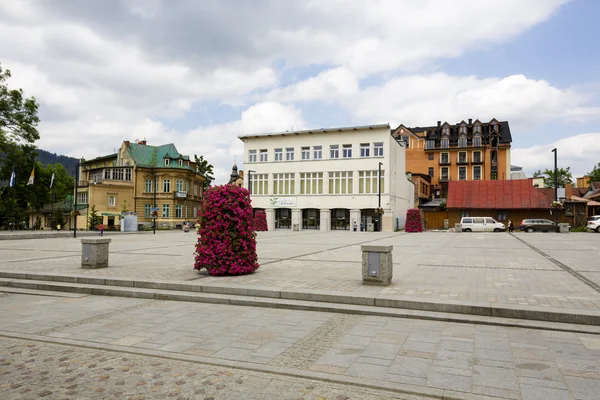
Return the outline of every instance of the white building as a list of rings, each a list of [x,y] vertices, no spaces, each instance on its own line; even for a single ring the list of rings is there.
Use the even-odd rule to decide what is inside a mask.
[[[407,209],[414,207],[414,185],[405,175],[405,149],[391,134],[390,125],[378,125],[244,135],[238,136],[244,143],[245,186],[250,189],[253,208],[266,210],[268,230],[287,229],[350,230],[354,227],[387,231],[403,228]],[[376,208],[383,208],[384,215],[376,214]],[[381,195],[379,195],[378,181],[381,180]],[[378,171],[381,165],[381,177]]]

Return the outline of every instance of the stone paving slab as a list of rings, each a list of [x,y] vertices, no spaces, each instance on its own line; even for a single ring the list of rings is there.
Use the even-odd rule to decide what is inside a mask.
[[[152,352],[156,355],[186,357],[205,362],[273,372],[301,374],[319,373],[321,377],[332,380],[364,382],[372,386],[421,389],[422,393],[453,394],[452,398],[479,399],[485,395],[511,399],[531,399],[543,393],[545,398],[596,399],[600,382],[600,336],[578,333],[341,314],[206,304],[90,297],[74,299],[46,298],[24,295],[4,295],[0,301],[0,321],[9,323],[0,328],[0,336],[26,334],[39,340],[54,340],[82,346],[102,347],[125,352]],[[81,371],[91,372],[90,380],[81,380],[73,390],[83,387],[111,389],[102,382],[113,384],[132,378],[133,386],[142,381],[149,383],[151,377],[140,362],[130,366],[130,355],[123,356],[121,364],[110,361],[89,360],[76,354],[60,357],[58,369],[64,379],[76,379]],[[36,382],[45,370],[36,355],[44,350],[39,347],[24,355],[25,347],[10,348],[13,354],[0,356],[0,390],[11,390],[2,374],[20,374],[23,379],[15,383]],[[103,381],[95,372],[110,376]],[[117,375],[103,367],[116,369]],[[16,363],[10,356],[21,357]],[[58,380],[56,384],[72,383]],[[187,382],[194,379],[181,376]],[[0,345],[0,355],[5,347]]]
[[[597,290],[553,261],[562,263],[592,282],[600,283],[597,240],[599,236],[592,233],[550,234],[465,234],[428,232],[417,234],[398,233],[312,232],[259,232],[258,237],[258,254],[261,267],[255,274],[235,277],[213,277],[192,270],[196,235],[164,231],[153,234],[114,236],[110,248],[110,268],[83,271],[80,267],[80,242],[71,238],[54,238],[43,240],[0,241],[0,272],[29,272],[110,278],[149,279],[217,286],[259,287],[266,290],[304,290],[337,292],[360,295],[412,298],[421,301],[437,301],[488,302],[492,304],[599,311],[600,295]],[[360,264],[362,244],[394,245],[394,280],[386,288],[362,286]],[[561,249],[576,249],[576,255]]]

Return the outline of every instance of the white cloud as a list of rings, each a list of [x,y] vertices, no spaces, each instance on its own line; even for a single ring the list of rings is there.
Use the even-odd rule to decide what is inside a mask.
[[[533,172],[537,170],[554,169],[554,155],[551,150],[557,148],[557,163],[559,168],[571,167],[571,171],[574,179],[583,176],[593,169],[594,165],[600,162],[600,133],[587,133],[572,136],[558,140],[552,143],[537,145],[532,146],[528,148],[513,148],[511,152],[511,160],[512,164],[522,166],[529,176],[532,176]]]

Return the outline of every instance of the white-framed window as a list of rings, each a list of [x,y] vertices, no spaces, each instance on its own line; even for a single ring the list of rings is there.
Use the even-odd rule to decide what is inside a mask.
[[[339,158],[339,145],[330,145],[330,157],[331,159],[335,159]]]
[[[465,166],[460,166],[458,169],[458,179],[461,180],[467,180],[467,167]]]
[[[261,149],[259,154],[260,156],[260,161],[263,162],[267,162],[268,160],[268,153],[266,149]]]
[[[457,162],[462,164],[467,163],[467,152],[461,151],[462,152],[458,152],[458,157]]]
[[[481,180],[481,175],[482,167],[480,166],[473,166],[473,180]]]
[[[282,161],[283,159],[283,149],[281,148],[275,148],[274,151],[275,161]]]
[[[145,182],[145,192],[148,193],[152,193],[153,191],[153,180],[151,179],[146,179]]]
[[[458,146],[461,147],[467,147],[467,137],[463,135],[459,137],[458,142]]]
[[[253,174],[249,176],[250,180],[251,194],[264,195],[268,194],[268,174]]]
[[[384,143],[382,142],[376,142],[375,141],[373,151],[374,149],[374,157],[383,157],[384,155]]]
[[[169,166],[170,164],[170,159],[166,158],[165,159],[165,166]]]
[[[294,159],[294,148],[292,147],[288,148],[286,148],[286,160],[289,161],[293,161]]]
[[[257,161],[257,151],[255,150],[249,150],[248,155],[249,155],[248,162],[252,163]]]
[[[343,156],[343,158],[352,158],[352,145],[350,144],[346,144],[342,146]]]
[[[171,191],[170,180],[171,179],[163,179],[163,192],[166,193],[170,192]]]
[[[360,146],[360,157],[370,157],[370,144],[368,143],[361,143]]]
[[[473,133],[481,133],[481,125],[478,124],[473,127]]]
[[[472,155],[473,157],[472,161],[475,162],[482,162],[481,151],[474,151]]]
[[[177,204],[176,207],[176,218],[183,218],[182,213],[183,215],[183,205],[179,204]]]
[[[131,181],[132,172],[130,168],[108,168],[103,170],[103,179],[108,180],[117,180],[124,181],[122,180]]]
[[[165,218],[169,218],[170,216],[170,205],[168,204],[163,204],[162,207],[162,217]]]
[[[481,135],[477,134],[475,135],[474,135],[472,143],[473,145],[473,147],[481,147],[482,145],[482,140]]]
[[[329,172],[329,194],[351,194],[353,190],[352,188],[353,182],[353,171],[341,171],[339,172]]]
[[[193,190],[194,196],[197,196],[198,194],[198,186],[197,184],[193,184]]]
[[[179,179],[177,180],[176,181],[176,191],[180,192],[183,191],[184,191],[184,181]]]
[[[440,180],[447,181],[450,179],[449,170],[449,168],[447,167],[441,167],[440,172]]]
[[[313,159],[318,160],[322,159],[322,146],[320,145],[316,145],[318,146],[313,146]]]
[[[114,196],[109,196],[108,203],[108,204],[110,207],[114,207],[116,204],[116,197]]]
[[[359,193],[363,194],[364,193],[379,193],[378,185],[380,180],[379,179],[379,173],[378,169],[373,171],[359,171]],[[381,191],[383,194],[385,188],[384,169],[381,172]]]
[[[425,149],[434,149],[435,147],[435,140],[429,139],[427,141],[426,139]]]
[[[449,136],[450,132],[450,131],[449,127],[444,127],[442,130],[442,135],[445,136]]]
[[[273,175],[273,194],[279,195],[288,194],[295,194],[295,173],[277,173]]]
[[[183,166],[183,160],[181,159],[177,161],[179,161],[179,166]]]
[[[449,149],[449,139],[447,138],[442,138],[441,141],[441,148],[447,149],[448,147]]]
[[[445,152],[441,153],[440,154],[440,164],[449,164],[450,162],[449,157],[449,153]]]
[[[466,136],[467,130],[467,126],[465,125],[461,125],[459,128],[459,134],[465,134]]]
[[[323,194],[323,172],[313,172],[311,173],[300,173],[300,194]]]
[[[152,209],[152,205],[150,204],[145,204],[144,207],[144,218],[150,218],[151,216]]]
[[[428,170],[428,174],[432,179],[434,176],[434,167],[429,167]]]
[[[79,192],[77,198],[77,203],[80,204],[87,204],[88,202],[88,192]]]
[[[301,150],[301,156],[302,160],[309,160],[310,158],[310,147],[302,147]]]

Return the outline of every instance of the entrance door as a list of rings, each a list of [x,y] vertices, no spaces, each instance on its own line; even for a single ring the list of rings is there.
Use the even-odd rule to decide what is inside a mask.
[[[275,229],[291,229],[291,209],[285,208],[275,209]]]
[[[309,229],[320,230],[320,211],[317,209],[303,209],[302,212],[302,229]]]
[[[373,224],[373,231],[381,231],[381,215],[376,213],[375,214],[375,209],[361,209],[361,225],[360,229],[366,231],[368,228],[368,224]]]
[[[331,230],[350,230],[350,213],[349,209],[332,209],[331,212]]]

